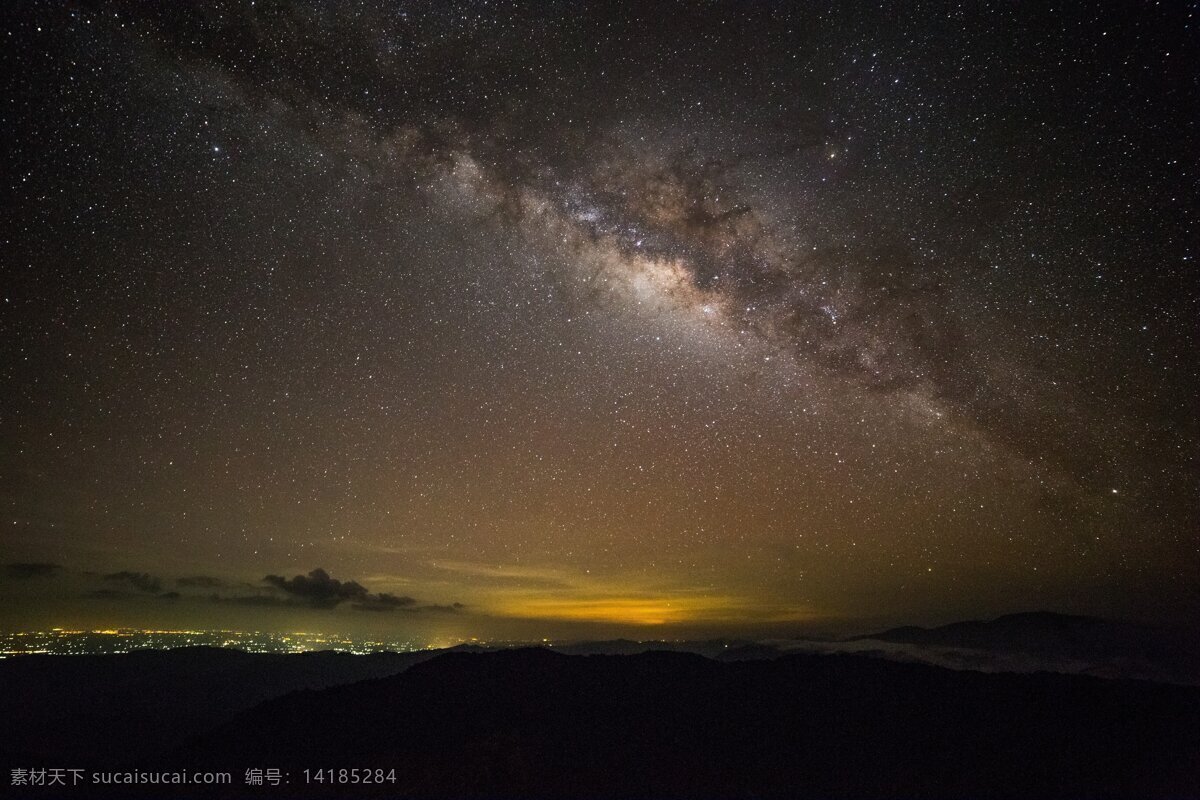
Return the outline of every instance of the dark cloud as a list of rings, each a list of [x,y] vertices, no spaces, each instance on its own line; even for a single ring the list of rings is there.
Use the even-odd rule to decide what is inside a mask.
[[[411,598],[398,598],[409,602],[400,604],[381,602],[375,599],[353,604],[353,608],[360,611],[383,612],[398,611],[411,614],[420,613],[457,613],[463,610],[466,606],[457,602],[450,604],[431,604],[421,605]]]
[[[380,593],[375,596],[376,601],[382,604],[394,607],[411,606],[417,602],[414,598],[406,596],[398,596],[388,593]]]
[[[137,600],[148,599],[172,601],[181,599],[183,595],[177,591],[162,591],[160,579],[146,573],[127,571],[105,574],[102,579],[109,582],[123,585],[124,588],[113,588],[105,587],[93,589],[80,595],[86,599],[99,600]]]
[[[133,598],[135,595],[127,591],[115,589],[96,589],[86,592],[81,596],[87,599],[102,600],[124,600]]]
[[[8,577],[20,580],[54,576],[63,570],[62,565],[48,562],[12,562],[5,565],[5,573]]]
[[[283,597],[272,595],[256,595],[214,598],[220,601],[254,605],[290,605],[321,609],[332,609],[347,601],[355,611],[383,613],[398,611],[409,613],[431,612],[438,613],[454,613],[465,607],[459,602],[447,605],[431,604],[422,605],[416,598],[384,592],[372,593],[356,581],[343,581],[333,578],[324,569],[318,568],[305,575],[298,575],[290,579],[277,575],[269,575],[264,578],[264,582],[287,595]]]
[[[436,613],[458,613],[467,607],[458,601],[451,604],[432,604],[420,607],[413,610]]]
[[[119,571],[102,576],[105,581],[124,584],[140,592],[151,594],[159,594],[162,590],[161,580],[157,577],[147,573],[128,571]]]
[[[208,596],[209,600],[214,603],[261,607],[295,607],[301,604],[294,600],[276,595],[266,594],[236,595],[220,595],[215,593]]]
[[[357,602],[353,606],[354,610],[380,612],[388,612],[400,609],[409,610],[417,604],[416,599],[408,596],[398,596],[388,593],[379,593]]]
[[[177,579],[176,584],[181,587],[186,588],[218,588],[228,586],[227,582],[221,579],[210,576],[199,575],[187,576]]]
[[[346,601],[369,601],[372,597],[365,587],[354,581],[341,581],[333,578],[322,568],[313,569],[308,575],[298,575],[290,579],[277,575],[269,575],[264,578],[264,582],[282,591],[303,603],[315,608],[332,608]]]

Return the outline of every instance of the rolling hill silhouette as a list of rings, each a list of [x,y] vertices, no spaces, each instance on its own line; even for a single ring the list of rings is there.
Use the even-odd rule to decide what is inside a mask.
[[[931,628],[900,628],[827,646],[893,644],[907,648],[881,658],[866,654],[799,652],[794,642],[584,642],[552,649],[489,650],[472,646],[414,653],[261,655],[206,647],[106,656],[25,656],[0,661],[0,767],[63,766],[93,769],[217,770],[233,772],[234,786],[170,788],[169,797],[854,797],[1035,798],[1200,797],[1200,687],[1046,672],[1026,674],[949,669],[899,658],[920,650],[1033,654],[1032,665],[1078,658],[1109,664],[1153,663],[1196,670],[1189,644],[1160,631],[1087,618],[1037,613]],[[374,786],[304,785],[304,769],[394,768],[397,782]],[[30,789],[30,797],[162,797],[160,788],[84,786],[62,791]],[[246,768],[280,768],[291,782],[278,788],[244,786]]]
[[[5,767],[10,765],[115,764],[156,756],[264,701],[301,688],[322,688],[396,673],[438,654],[434,651],[362,655],[328,652],[293,654],[254,654],[232,649],[199,647],[168,650],[145,650],[119,655],[65,656],[26,656],[0,660],[0,749]]]
[[[930,648],[952,648],[1011,655],[1022,654],[1045,660],[1040,668],[1058,671],[1075,671],[1107,677],[1131,677],[1200,685],[1200,643],[1195,632],[1152,627],[1134,623],[1047,612],[1009,614],[990,621],[965,621],[934,628],[902,627],[854,638],[847,641],[881,641]]]
[[[1200,776],[1200,689],[1064,675],[983,674],[850,656],[787,656],[765,661],[718,662],[694,654],[655,652],[624,656],[572,656],[534,649],[478,654],[448,653],[413,667],[400,675],[322,690],[299,692],[265,703],[174,753],[170,762],[209,765],[269,765],[286,769],[294,782],[305,767],[350,765],[396,767],[398,783],[378,789],[380,796],[529,797],[1194,797]],[[371,796],[372,787],[355,787],[353,796]],[[304,787],[290,786],[290,795],[304,796]],[[328,787],[308,790],[328,797]]]
[[[1058,656],[1077,654],[1090,656],[1134,653],[1143,654],[1148,650],[1155,651],[1177,643],[1177,639],[1168,640],[1166,632],[1131,623],[1117,622],[1093,617],[1044,612],[1027,612],[1006,615],[990,621],[964,621],[933,628],[906,626],[854,638],[987,649],[998,649],[1038,653],[1048,653]]]

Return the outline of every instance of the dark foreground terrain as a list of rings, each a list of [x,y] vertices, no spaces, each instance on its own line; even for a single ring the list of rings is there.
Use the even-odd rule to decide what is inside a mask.
[[[85,762],[100,765],[136,762],[165,753],[264,701],[301,689],[315,689],[397,674],[413,664],[437,655],[434,651],[359,655],[331,652],[295,654],[255,654],[229,649],[199,647],[182,649],[138,651],[123,655],[63,656],[27,656],[0,660],[0,766],[67,766]],[[3,785],[8,785],[10,776],[3,773]]]
[[[528,649],[485,653],[447,652],[395,674],[326,688],[295,691],[255,706],[154,756],[96,759],[76,754],[68,764],[42,741],[21,747],[19,729],[6,747],[4,783],[11,764],[115,769],[122,765],[152,770],[207,769],[231,772],[234,785],[212,790],[81,786],[68,790],[30,789],[17,796],[110,797],[392,797],[1200,797],[1200,688],[1055,674],[985,674],[853,656],[789,655],[769,660],[721,661],[679,652],[583,656]],[[394,769],[395,780],[376,785],[305,784],[305,772],[323,768]],[[72,738],[138,740],[121,719]],[[245,785],[246,769],[280,769],[280,787]]]

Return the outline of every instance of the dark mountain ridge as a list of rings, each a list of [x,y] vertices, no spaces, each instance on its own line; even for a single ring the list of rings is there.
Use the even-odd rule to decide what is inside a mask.
[[[1055,653],[1072,646],[1106,648],[1122,642],[1143,643],[1167,632],[1133,623],[1108,620],[1094,617],[1041,611],[1008,614],[988,621],[964,621],[931,628],[915,626],[903,626],[851,639],[875,639],[927,644],[944,644],[983,648],[1040,649],[1054,648]]]
[[[1049,663],[1074,652],[1114,662],[1148,657],[1186,663],[1189,644],[1150,628],[1039,612],[933,628],[901,628],[821,646],[899,647],[902,652],[835,654],[788,650],[806,642],[582,642],[545,649],[490,649],[470,645],[439,651],[359,656],[330,652],[278,656],[204,647],[103,656],[24,656],[0,661],[1,767],[66,766],[94,769],[209,769],[233,772],[234,784],[217,791],[172,787],[171,796],[263,796],[271,787],[244,787],[245,768],[283,769],[290,782],[274,796],[538,797],[1200,797],[1200,688],[1039,672],[1024,674],[945,669],[905,657],[905,652],[1043,652],[1029,663]],[[396,784],[370,786],[303,785],[303,770],[345,767],[395,769]],[[94,786],[61,793],[63,797],[151,797],[155,791]]]
[[[1173,630],[1126,622],[1048,612],[1029,612],[1006,615],[989,621],[965,621],[932,628],[908,626],[857,637],[846,641],[874,640],[925,646],[964,648],[994,652],[1023,653],[1060,660],[1073,659],[1126,668],[1127,673],[1140,673],[1178,682],[1200,683],[1200,638],[1195,631]]]
[[[448,653],[397,675],[319,691],[300,691],[264,704],[174,753],[168,762],[204,765],[272,765],[292,775],[291,796],[327,795],[329,787],[296,787],[305,767],[347,765],[396,769],[396,785],[355,787],[354,796],[539,797],[1194,797],[1200,782],[1200,689],[1049,674],[984,674],[851,656],[789,655],[766,661],[719,662],[689,653],[655,652],[624,656],[572,656],[534,648],[481,654]]]
[[[7,764],[79,763],[80,758],[99,764],[115,764],[158,755],[264,701],[300,688],[322,688],[397,673],[420,661],[436,656],[438,651],[357,655],[330,651],[292,654],[264,654],[212,647],[193,647],[168,650],[141,650],[119,655],[32,655],[0,660],[0,753]]]

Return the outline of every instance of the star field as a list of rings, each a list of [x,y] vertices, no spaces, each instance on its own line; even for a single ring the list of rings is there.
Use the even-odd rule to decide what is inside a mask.
[[[841,5],[302,2],[21,4],[4,11],[3,119],[10,156],[4,217],[0,536],[12,563],[62,567],[18,570],[3,584],[8,628],[36,622],[284,627],[296,620],[325,631],[412,626],[438,636],[565,635],[585,630],[788,631],[955,618],[1039,608],[1179,622],[1197,611],[1196,244],[1196,9],[1185,4],[1037,9],[995,4],[852,9]],[[144,573],[140,586],[102,577]]]

